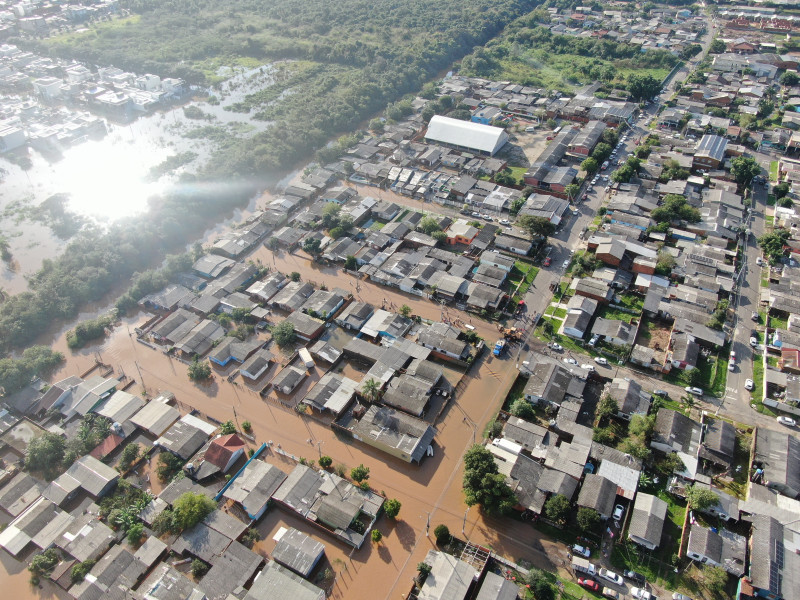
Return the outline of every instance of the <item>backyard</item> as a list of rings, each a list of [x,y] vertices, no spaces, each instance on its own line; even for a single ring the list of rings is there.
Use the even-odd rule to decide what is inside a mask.
[[[514,302],[519,302],[527,291],[535,279],[539,271],[537,267],[522,261],[516,261],[512,269],[509,274],[508,278],[510,290],[514,291],[513,298]]]
[[[694,369],[689,371],[678,369],[673,369],[668,373],[664,375],[664,380],[670,383],[684,387],[689,386],[700,387],[707,394],[719,397],[724,396],[727,377],[727,361],[723,358],[729,355],[729,348],[726,344],[716,356],[711,354],[705,357],[702,353],[698,358],[696,369],[700,372],[699,376],[691,375]]]

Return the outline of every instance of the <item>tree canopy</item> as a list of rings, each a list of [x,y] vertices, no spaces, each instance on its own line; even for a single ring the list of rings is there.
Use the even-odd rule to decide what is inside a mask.
[[[661,82],[650,74],[634,74],[629,75],[627,88],[630,93],[632,100],[639,101],[651,98],[657,95],[661,89]]]
[[[45,432],[44,434],[31,440],[28,444],[24,465],[28,471],[39,472],[46,478],[50,479],[57,473],[60,468],[65,455],[66,443],[65,439],[61,435],[51,432]]]
[[[555,233],[556,226],[548,219],[544,217],[529,215],[524,215],[518,219],[518,225],[529,232],[532,236],[536,237],[539,236],[548,237]]]
[[[463,488],[465,496],[465,501],[468,506],[479,504],[487,513],[497,515],[507,512],[517,504],[517,498],[505,482],[505,477],[499,473],[492,454],[485,447],[478,445],[473,445],[464,455],[465,469],[463,479]]]
[[[272,336],[279,347],[285,347],[294,343],[296,336],[293,323],[287,320],[285,320],[272,328]]]
[[[761,167],[753,157],[747,156],[737,156],[731,160],[731,173],[739,185],[748,186],[754,177],[758,175],[761,171]]]
[[[699,210],[689,205],[685,197],[675,194],[666,194],[662,205],[651,211],[651,217],[657,223],[671,223],[677,220],[684,220],[693,223],[698,222],[702,219]]]
[[[791,236],[790,232],[785,229],[777,229],[770,233],[766,233],[756,240],[764,253],[773,263],[784,255],[787,242]]]
[[[686,493],[687,501],[690,507],[696,510],[702,511],[717,504],[720,500],[715,493],[709,488],[702,488],[695,485],[691,485],[686,488]]]
[[[185,492],[173,503],[173,511],[175,522],[182,530],[189,529],[201,521],[217,507],[216,503],[210,498],[203,493]]]

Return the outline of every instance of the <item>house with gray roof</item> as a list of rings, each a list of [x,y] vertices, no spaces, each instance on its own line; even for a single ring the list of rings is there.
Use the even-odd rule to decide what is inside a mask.
[[[623,321],[598,317],[595,321],[591,331],[592,335],[600,336],[606,343],[618,346],[632,346],[636,336],[636,327]]]
[[[469,308],[475,310],[497,310],[503,300],[506,296],[505,292],[497,288],[477,282],[470,282],[467,287],[467,299],[466,303]]]
[[[327,410],[337,417],[349,406],[354,397],[359,384],[355,381],[332,372],[328,372],[312,387],[303,399],[303,403],[321,412]]]
[[[82,489],[93,498],[98,499],[106,495],[116,484],[119,478],[119,474],[116,470],[90,455],[86,455],[78,459],[62,474],[54,480],[41,494],[56,504],[61,505],[73,496],[77,491]]]
[[[431,570],[427,576],[418,595],[418,600],[464,600],[478,574],[475,567],[449,554],[435,550],[429,550],[423,562],[430,566]]]
[[[578,496],[577,505],[580,507],[590,508],[596,511],[604,521],[612,516],[617,493],[617,485],[613,482],[600,475],[592,473],[586,474]]]
[[[118,390],[93,410],[98,414],[108,419],[113,423],[123,423],[129,419],[141,409],[145,405],[145,400],[139,396],[134,395],[124,391]]]
[[[143,430],[155,437],[159,437],[174,423],[180,418],[180,413],[176,408],[157,398],[148,402],[145,406],[129,419],[129,420]]]
[[[753,457],[753,465],[757,470],[754,480],[790,498],[800,498],[800,440],[786,432],[769,430],[759,426],[755,432],[755,443]]]
[[[418,336],[417,343],[443,356],[460,360],[466,360],[470,354],[470,345],[466,342],[451,336],[442,335],[428,329],[421,332]]]
[[[277,467],[261,460],[255,459],[248,462],[242,472],[237,475],[228,488],[224,491],[223,496],[238,503],[252,520],[257,520],[264,514],[268,507],[269,501],[274,493],[285,479],[287,475]]]
[[[548,403],[552,405],[558,405],[571,398],[581,398],[586,383],[574,376],[565,368],[553,362],[545,361],[539,361],[529,367],[531,374],[524,388],[524,396],[529,402],[538,403]]]
[[[200,590],[205,593],[207,598],[225,598],[251,581],[259,567],[264,563],[264,558],[246,547],[237,541],[233,541],[220,556],[215,559],[210,569],[199,583]]]
[[[286,529],[281,527],[275,537],[276,545],[271,555],[272,559],[303,577],[308,578],[326,551],[324,545],[298,530],[293,528]]]
[[[256,576],[250,589],[244,597],[244,600],[273,600],[277,598],[290,598],[294,600],[325,600],[326,596],[324,591],[286,568],[273,561],[268,561],[263,570]]]
[[[205,595],[190,579],[170,565],[161,563],[148,577],[141,585],[137,591],[147,600],[203,600]]]
[[[116,539],[116,535],[112,529],[97,519],[95,515],[87,513],[77,517],[64,529],[54,543],[71,557],[80,562],[97,559],[107,550]]]
[[[271,305],[282,310],[289,312],[299,309],[314,292],[314,288],[310,283],[299,281],[289,283],[274,296],[270,301]]]
[[[410,319],[395,313],[381,309],[377,309],[371,317],[362,325],[361,332],[365,337],[376,338],[379,336],[386,338],[395,339],[403,337],[411,327],[412,323]]]
[[[651,397],[649,393],[643,390],[641,384],[630,378],[615,378],[605,385],[603,392],[612,398],[616,403],[618,408],[617,415],[618,417],[629,421],[634,414],[647,415],[651,402]]]
[[[225,366],[232,361],[240,363],[244,362],[263,345],[263,341],[256,339],[241,341],[237,338],[233,337],[226,337],[213,349],[208,358],[213,362],[221,366]]]
[[[191,267],[199,275],[208,279],[213,279],[222,275],[234,265],[235,261],[229,258],[214,254],[206,254],[198,259]]]
[[[250,356],[242,365],[239,370],[242,376],[254,381],[258,379],[270,368],[270,364],[274,361],[274,355],[267,350],[262,348]]]
[[[32,477],[27,473],[20,471],[0,489],[0,507],[13,517],[17,517],[35,501],[40,497],[45,485]]]
[[[205,432],[198,428],[183,420],[179,420],[160,437],[156,440],[155,445],[173,453],[184,460],[188,460],[205,444],[209,437]]]
[[[707,528],[696,523],[691,525],[686,553],[687,557],[699,563],[719,567],[738,578],[744,575],[746,563],[747,538],[722,528],[718,530]]]
[[[257,302],[268,302],[282,289],[288,284],[289,280],[284,274],[277,271],[273,271],[268,276],[261,280],[255,282],[247,288],[246,292]]]
[[[324,329],[325,323],[323,319],[315,317],[298,310],[287,316],[286,321],[292,324],[296,336],[301,340],[307,342],[315,339],[321,335]]]
[[[636,497],[628,531],[628,536],[630,540],[650,550],[659,547],[664,524],[667,516],[668,506],[666,502],[653,495],[639,492]]]
[[[321,524],[340,540],[358,549],[367,537],[383,504],[383,497],[368,490],[362,490],[335,474],[324,471],[317,472],[307,466],[298,464],[273,495],[273,499],[281,506],[296,513],[312,522]],[[355,517],[367,522],[362,533],[351,528],[350,526]]]
[[[723,469],[729,469],[733,463],[736,443],[736,429],[732,424],[721,419],[704,418],[703,423],[701,440],[698,451],[698,457],[711,462]]]
[[[199,356],[204,354],[213,347],[214,343],[221,339],[225,336],[225,330],[216,322],[209,319],[204,319],[196,325],[183,337],[175,343],[174,349],[185,357],[190,357]]]
[[[510,416],[503,427],[503,438],[511,441],[521,446],[523,450],[531,455],[534,459],[544,460],[550,447],[555,446],[559,439],[556,434],[541,426],[530,422],[518,417]]]
[[[9,524],[0,534],[0,545],[4,548],[13,556],[17,556],[31,543],[44,550],[53,544],[74,519],[72,515],[61,510],[57,505],[43,497],[39,498]]]
[[[336,317],[336,323],[345,329],[349,330],[360,331],[363,326],[370,318],[374,313],[374,308],[371,304],[363,302],[352,302]]]
[[[320,290],[316,290],[311,295],[302,305],[299,309],[303,312],[310,315],[319,317],[326,320],[338,311],[345,301],[344,297],[334,291]]]
[[[362,442],[410,463],[415,462],[419,463],[425,455],[429,445],[433,442],[436,432],[428,423],[398,410],[384,406],[372,405],[361,418],[350,422],[347,428]]]
[[[800,534],[791,527],[766,514],[753,515],[753,525],[750,542],[750,561],[747,584],[753,589],[753,596],[783,600],[800,598],[800,555],[796,552],[800,544]]]
[[[273,378],[272,383],[273,387],[279,392],[288,395],[292,394],[308,375],[308,371],[290,365],[285,367]]]
[[[104,600],[108,598],[123,598],[130,597],[139,580],[147,570],[147,566],[121,545],[116,545],[111,548],[91,569],[84,580],[70,589],[70,595],[77,600]],[[188,580],[181,574],[182,579]]]
[[[667,453],[676,452],[692,456],[696,456],[701,434],[701,427],[699,423],[681,413],[670,409],[660,408],[657,414],[650,446],[654,449]]]

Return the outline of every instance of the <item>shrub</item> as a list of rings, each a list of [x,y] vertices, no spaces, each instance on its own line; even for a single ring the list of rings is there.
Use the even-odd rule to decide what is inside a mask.
[[[242,430],[246,433],[251,433],[252,429],[252,425],[250,421],[243,421],[241,427],[242,425]]]
[[[85,577],[89,572],[95,563],[95,560],[88,560],[77,564],[72,567],[71,576],[71,580],[73,584],[77,584],[83,581]]]
[[[220,427],[220,433],[223,435],[228,435],[232,434],[236,432],[236,427],[232,420],[227,421],[222,423]]]
[[[333,461],[331,457],[326,455],[324,455],[319,458],[318,463],[322,468],[326,469],[331,466],[331,465]]]
[[[434,536],[435,536],[437,545],[441,546],[445,545],[451,541],[451,535],[447,526],[443,524],[439,524],[434,530]]]
[[[199,559],[194,559],[191,564],[191,568],[190,569],[193,576],[197,578],[201,577],[207,572],[209,568],[207,564],[203,561]]]
[[[139,523],[136,523],[129,528],[127,535],[127,539],[129,544],[135,547],[138,546],[144,534],[143,524]]]
[[[369,468],[364,466],[362,463],[358,466],[353,468],[350,473],[352,479],[357,482],[361,482],[369,478]]]
[[[371,533],[371,540],[376,544],[381,542],[383,536],[381,532],[377,529],[373,529]]]
[[[131,465],[137,461],[139,457],[140,448],[137,443],[128,443],[122,451],[121,453],[118,467],[120,472],[124,472],[130,469]]]
[[[384,504],[384,511],[387,516],[388,517],[393,519],[396,518],[399,513],[401,507],[401,503],[396,499],[387,499]]]
[[[185,492],[173,503],[173,511],[176,523],[181,530],[189,529],[201,521],[217,507],[216,503],[206,495],[201,493]]]

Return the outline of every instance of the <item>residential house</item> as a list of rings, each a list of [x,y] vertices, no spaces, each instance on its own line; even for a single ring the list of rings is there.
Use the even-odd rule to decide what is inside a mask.
[[[708,171],[713,170],[717,170],[724,161],[728,144],[728,140],[724,137],[706,134],[699,141],[695,149],[692,166],[695,169],[699,169]]]
[[[433,441],[436,431],[426,422],[398,410],[384,406],[372,405],[366,411],[361,418],[349,423],[348,428],[358,440],[409,463],[415,462],[419,463],[425,455]]]
[[[662,533],[668,510],[668,503],[653,495],[639,492],[636,497],[628,531],[628,538],[635,543],[648,549],[653,550],[660,546]]]
[[[245,467],[232,481],[230,486],[225,489],[222,496],[239,504],[251,520],[256,521],[261,518],[268,508],[270,499],[286,478],[286,474],[277,467],[256,458],[248,461]]]
[[[701,436],[701,428],[700,424],[679,412],[665,408],[660,408],[657,414],[650,446],[654,449],[667,453],[674,452],[692,457],[696,456]]]
[[[290,323],[294,326],[294,332],[297,338],[306,342],[313,340],[320,336],[324,330],[325,326],[325,321],[319,318],[314,317],[299,311],[295,311],[284,320]]]
[[[786,432],[769,430],[759,426],[755,432],[755,442],[753,456],[753,465],[756,470],[756,475],[751,479],[790,498],[800,498],[800,440]]]
[[[238,371],[244,376],[253,381],[257,380],[270,368],[270,364],[274,361],[274,356],[268,350],[262,349],[256,352],[242,364]]]
[[[352,402],[359,385],[356,381],[328,371],[305,396],[303,403],[321,412],[326,410],[338,417]]]
[[[599,336],[607,343],[617,346],[624,346],[628,347],[632,346],[635,339],[637,327],[632,324],[622,321],[598,317],[595,321],[591,331],[593,336]]]
[[[590,473],[586,474],[578,496],[577,506],[593,509],[600,515],[601,519],[606,520],[611,517],[615,504],[617,487],[615,483],[597,474]]]
[[[63,511],[54,503],[41,496],[18,516],[10,522],[0,534],[0,545],[13,556],[17,556],[27,548],[30,543],[43,550],[51,546],[61,535],[74,519],[72,515]]]
[[[197,452],[207,441],[209,434],[189,422],[183,419],[178,421],[163,434],[155,443],[155,445],[171,452],[185,461]]]
[[[270,304],[275,307],[289,312],[299,309],[314,292],[314,288],[310,283],[298,281],[289,283],[271,298]]]
[[[533,242],[529,239],[506,234],[499,234],[494,239],[494,245],[496,247],[521,256],[527,256],[531,251],[533,247]]]
[[[315,290],[300,308],[301,311],[309,315],[327,320],[335,314],[343,304],[345,300],[343,296],[333,291],[321,290]]]
[[[747,538],[725,529],[710,529],[696,523],[691,525],[686,553],[687,557],[699,563],[716,567],[720,567],[735,577],[740,578],[745,572],[746,564]]]
[[[244,596],[244,600],[272,600],[276,598],[290,598],[294,600],[326,600],[325,591],[284,567],[273,561],[268,561],[263,570],[257,574],[251,587]]]
[[[86,455],[78,459],[62,474],[51,482],[49,486],[41,493],[44,497],[60,506],[81,490],[93,498],[98,500],[105,496],[116,484],[119,478],[119,474],[116,470],[90,455]]]
[[[574,376],[567,369],[556,363],[547,361],[541,361],[529,366],[531,374],[524,388],[524,398],[533,403],[548,403],[552,405],[560,405],[568,399],[580,399],[583,393],[585,382]]]
[[[230,469],[243,454],[246,446],[236,433],[226,435],[222,435],[212,440],[204,456],[204,461],[212,464],[223,474],[227,473]]]
[[[729,422],[719,419],[703,418],[702,436],[698,451],[698,457],[711,463],[724,470],[730,469],[734,461],[734,455],[736,443],[736,428]]]
[[[209,359],[216,364],[225,367],[231,360],[242,364],[263,345],[263,341],[256,339],[241,341],[237,338],[231,337],[225,337],[213,350],[209,356]]]
[[[598,306],[598,302],[594,299],[579,295],[573,295],[567,303],[567,315],[563,323],[562,332],[566,335],[578,339],[583,339],[586,333],[589,324]]]
[[[324,545],[296,529],[292,528],[288,529],[281,527],[275,537],[277,544],[272,552],[272,559],[303,577],[308,578],[315,567],[323,556],[325,550]]]
[[[431,569],[426,578],[418,595],[418,600],[465,600],[472,585],[478,574],[474,566],[447,553],[434,550],[429,550],[423,562],[429,565]]]
[[[504,255],[496,250],[486,251],[482,253],[479,260],[480,264],[492,266],[503,270],[509,272],[514,268],[515,260],[512,258]]]
[[[470,245],[479,232],[478,228],[471,225],[464,219],[457,219],[446,231],[448,243],[452,245],[459,244]]]
[[[613,290],[609,284],[602,280],[594,278],[584,278],[577,280],[575,286],[575,294],[594,299],[603,304],[608,304],[611,300],[613,296]]]
[[[796,552],[798,534],[790,523],[784,525],[777,519],[767,514],[755,514],[753,518],[753,526],[749,546],[750,564],[746,579],[742,579],[742,592],[750,597],[765,598],[772,600],[787,600],[800,597],[800,554]]]
[[[435,353],[444,357],[460,360],[465,360],[469,357],[471,348],[469,343],[458,339],[458,335],[446,335],[427,330],[420,333],[417,339],[417,343],[427,348],[431,349]]]
[[[641,384],[637,381],[630,378],[613,378],[604,388],[604,394],[608,394],[616,403],[618,408],[617,416],[626,420],[630,420],[633,415],[637,414],[646,416],[649,410],[651,402],[651,398],[649,393],[643,390]]]
[[[285,395],[291,395],[308,375],[307,371],[301,369],[290,365],[285,367],[275,377],[272,381],[272,385],[275,390]]]

